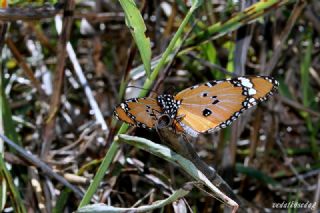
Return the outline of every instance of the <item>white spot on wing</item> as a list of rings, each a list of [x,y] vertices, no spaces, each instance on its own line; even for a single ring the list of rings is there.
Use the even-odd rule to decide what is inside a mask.
[[[255,99],[254,98],[250,98],[249,101],[250,103],[254,103],[255,101]]]
[[[250,88],[249,91],[249,95],[253,95],[256,94],[256,90],[252,88]]]
[[[241,85],[248,88],[253,88],[253,85],[248,78],[241,77],[237,78],[241,81]]]
[[[212,84],[210,82],[208,82],[204,84],[206,85],[204,86],[212,87]]]

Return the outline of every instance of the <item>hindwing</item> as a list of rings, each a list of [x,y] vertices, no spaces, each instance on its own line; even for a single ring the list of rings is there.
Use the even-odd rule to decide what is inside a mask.
[[[121,120],[131,125],[144,128],[154,128],[158,119],[162,113],[160,112],[162,111],[156,100],[157,99],[149,98],[131,98],[133,99],[129,99],[117,106],[114,112],[115,117],[119,120]]]

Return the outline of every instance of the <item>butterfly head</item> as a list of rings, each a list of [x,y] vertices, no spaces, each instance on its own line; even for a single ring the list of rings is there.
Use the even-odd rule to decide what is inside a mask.
[[[160,95],[157,97],[157,101],[164,113],[170,116],[170,118],[175,118],[180,105],[181,105],[181,101],[179,100],[175,100],[174,96],[173,96],[169,94],[163,94],[165,95]]]

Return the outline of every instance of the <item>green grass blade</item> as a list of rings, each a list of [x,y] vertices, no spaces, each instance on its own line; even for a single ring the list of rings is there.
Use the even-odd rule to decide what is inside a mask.
[[[170,55],[174,50],[174,48],[177,44],[178,41],[182,34],[185,27],[189,21],[193,14],[196,9],[198,8],[201,1],[195,1],[195,4],[193,5],[192,6],[188,12],[185,17],[174,36],[163,54],[159,62],[152,73],[150,77],[150,79],[146,79],[146,80],[143,87],[145,89],[141,91],[140,96],[141,97],[145,96],[153,84],[155,80],[159,74],[160,71],[164,66],[167,60]]]
[[[293,98],[293,96],[291,92],[286,84],[284,79],[283,78],[279,78],[277,79],[279,82],[279,92],[281,96],[286,97],[292,100]]]
[[[66,188],[61,192],[61,193],[57,200],[56,204],[53,209],[52,213],[59,213],[64,211],[65,206],[68,202],[69,197],[72,192],[70,189]]]
[[[192,0],[192,10],[194,10],[201,6],[203,2],[203,0]]]
[[[310,105],[310,100],[309,93],[311,89],[310,87],[309,72],[310,67],[311,63],[312,45],[313,47],[312,38],[312,31],[309,27],[307,34],[306,35],[306,40],[308,44],[305,52],[304,57],[302,60],[300,69],[301,73],[301,81],[303,96],[303,102],[304,106],[309,107]]]
[[[4,209],[6,202],[7,198],[6,193],[7,195],[7,187],[6,182],[4,178],[3,177],[2,179],[3,175],[2,173],[0,176],[1,185],[0,186],[0,211],[2,212]],[[2,169],[0,165],[0,170],[3,170],[3,167]],[[3,157],[1,156],[0,158],[2,159]]]
[[[309,71],[311,66],[313,43],[313,39],[312,41],[313,33],[313,29],[309,27],[307,30],[306,37],[307,45],[304,56],[302,59],[300,66],[301,81],[302,89],[303,100],[302,101],[304,106],[309,107],[310,107],[312,103],[314,100],[315,94],[310,84]],[[314,157],[319,160],[320,159],[319,148],[317,141],[317,136],[318,126],[313,124],[310,114],[306,112],[301,112],[307,124],[308,130],[310,133],[310,144]]]
[[[200,47],[202,52],[203,58],[207,59],[207,60],[213,64],[219,64],[218,54],[216,49],[213,44],[214,43],[205,43],[207,44],[202,44]],[[220,76],[222,78],[221,72],[216,72],[216,70],[215,69],[211,69],[211,74],[214,79],[219,79]]]
[[[148,77],[150,77],[151,71],[151,48],[150,39],[146,37],[145,33],[146,31],[146,27],[142,16],[134,1],[135,0],[119,0],[120,3],[124,11],[126,24],[130,30],[132,35],[139,50],[146,73]]]
[[[238,13],[234,16],[229,19],[225,22],[219,22],[209,27],[205,30],[199,33],[195,36],[191,38],[186,41],[186,46],[188,47],[202,43],[222,36],[241,27],[242,26],[251,22],[261,17],[268,12],[289,2],[289,0],[277,1],[279,0],[270,0],[266,1],[264,0],[254,4],[243,11]]]
[[[7,185],[4,177],[2,173],[1,172],[0,179],[1,183],[0,188],[0,211],[2,212],[5,206],[7,197]],[[0,87],[0,94],[1,94],[0,98],[0,133],[4,133],[3,110],[3,104],[2,105],[1,103],[3,103],[3,92],[2,91],[4,90],[2,82],[3,82],[2,73],[1,71],[0,82],[1,80]],[[0,159],[3,160],[4,152],[4,143],[1,139],[0,141]],[[0,171],[2,171],[7,168],[2,168],[0,164]]]
[[[13,183],[13,180],[5,165],[3,160],[4,148],[4,143],[0,138],[0,162],[1,160],[0,169],[0,179],[1,183],[0,187],[0,209],[3,210],[6,200],[7,189],[9,190],[12,204],[17,212],[25,212],[25,208],[18,192],[18,191]],[[5,94],[5,87],[3,71],[2,65],[0,64],[0,104],[0,133],[9,136],[7,137],[16,142],[19,142],[17,133],[16,133],[9,104]]]
[[[92,197],[96,191],[99,186],[100,183],[108,169],[117,152],[119,148],[119,145],[115,140],[111,145],[104,159],[100,165],[96,174],[94,178],[84,196],[79,205],[79,209],[80,208],[90,203],[90,201]],[[122,129],[128,128],[123,125],[121,129],[119,130],[124,131],[126,131]]]
[[[26,209],[18,191],[16,188],[16,187],[13,182],[13,178],[11,176],[9,172],[6,168],[5,164],[2,157],[0,157],[0,177],[6,182],[10,196],[11,204],[14,210],[14,212],[21,213],[26,213]]]
[[[236,168],[237,172],[244,174],[248,176],[256,179],[267,185],[270,184],[274,186],[278,185],[279,183],[272,178],[270,177],[258,170],[250,167],[247,167],[241,164],[236,164]]]
[[[228,60],[227,67],[226,69],[231,72],[234,72],[235,68],[234,67],[235,63],[234,65],[234,57],[236,57],[238,56],[235,56],[234,52],[235,48],[235,43],[231,41],[229,42],[228,42],[224,45],[226,49],[227,49],[229,53],[228,56]]]
[[[8,138],[21,146],[22,145],[21,143],[18,139],[18,135],[15,130],[15,126],[13,121],[12,119],[12,115],[11,111],[10,106],[6,97],[6,95],[4,91],[5,89],[3,74],[1,74],[0,85],[0,111],[1,133],[7,136]],[[13,149],[9,151],[15,152],[13,150]]]

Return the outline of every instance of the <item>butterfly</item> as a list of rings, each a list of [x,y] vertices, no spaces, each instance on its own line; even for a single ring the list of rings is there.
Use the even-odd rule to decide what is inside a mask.
[[[175,131],[185,133],[195,137],[200,133],[212,133],[228,126],[240,116],[242,112],[255,105],[260,102],[264,101],[276,91],[279,84],[273,77],[265,76],[246,76],[221,80],[216,80],[201,84],[196,85],[183,90],[175,95],[166,94],[160,95],[155,98],[143,97],[145,98],[132,98],[125,101],[115,108],[114,115],[117,119],[125,122],[131,125],[144,128],[155,128],[158,120],[161,115],[167,115],[174,121],[172,126]]]

